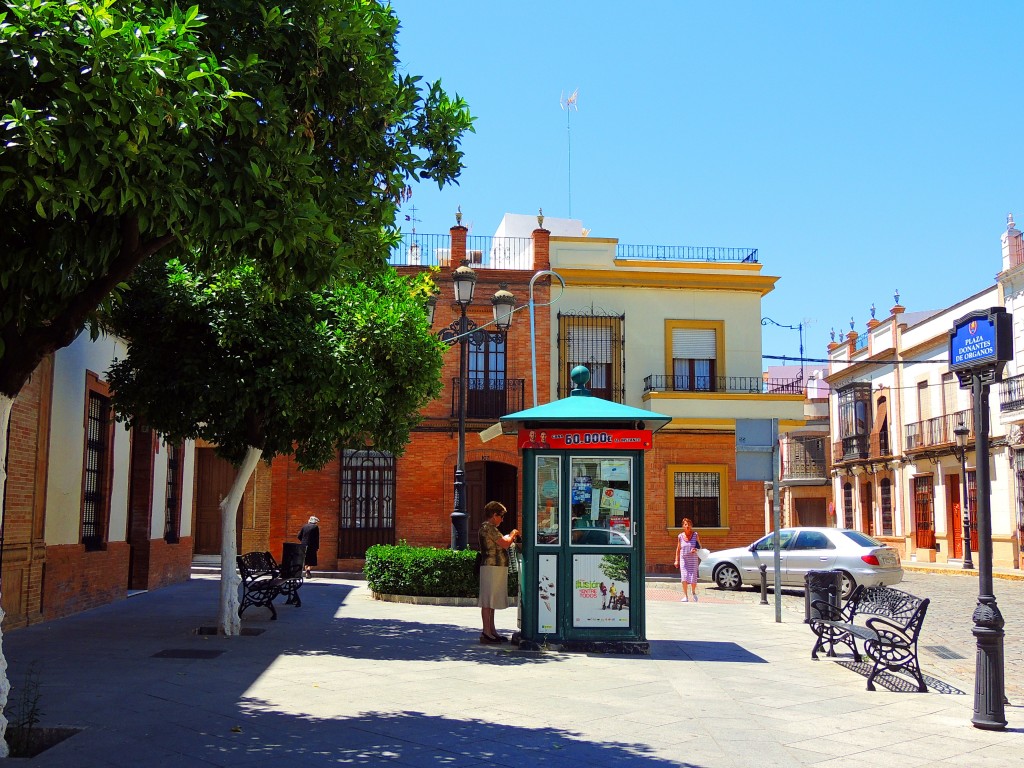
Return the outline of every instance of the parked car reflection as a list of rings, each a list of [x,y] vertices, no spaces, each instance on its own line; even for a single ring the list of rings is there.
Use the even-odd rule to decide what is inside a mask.
[[[571,531],[571,543],[575,545],[598,546],[630,546],[630,540],[626,533],[615,529],[599,528],[576,528]]]

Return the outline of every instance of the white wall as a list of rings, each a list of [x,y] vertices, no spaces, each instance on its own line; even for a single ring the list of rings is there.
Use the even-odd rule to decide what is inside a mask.
[[[92,371],[102,379],[114,358],[125,354],[125,346],[120,341],[108,336],[102,336],[94,343],[87,334],[82,334],[71,345],[55,353],[53,399],[45,529],[45,541],[50,545],[80,543],[80,534],[85,428],[86,371]],[[119,423],[115,428],[112,450],[113,470],[110,513],[107,530],[107,541],[124,541],[126,536],[130,447],[129,434]]]

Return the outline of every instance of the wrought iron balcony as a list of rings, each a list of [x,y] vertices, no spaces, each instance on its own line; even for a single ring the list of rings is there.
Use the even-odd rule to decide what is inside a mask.
[[[954,430],[961,424],[967,426],[970,431],[968,439],[972,441],[974,437],[973,418],[973,413],[971,409],[964,410],[908,424],[906,428],[905,450],[909,452],[937,446],[947,446],[955,444],[956,440]]]
[[[506,379],[494,380],[482,377],[472,377],[467,379],[467,418],[485,419],[495,419],[524,409],[524,379]],[[453,378],[451,392],[451,417],[458,418],[458,399],[460,378]]]
[[[869,441],[871,436],[866,433],[847,436],[843,437],[833,445],[833,460],[837,462],[869,458],[868,453]]]
[[[818,460],[808,457],[799,455],[791,458],[787,456],[781,463],[781,481],[804,480],[824,480],[828,478],[828,468],[824,460]]]
[[[1024,374],[1006,379],[1000,383],[999,390],[1000,408],[1001,412],[1005,412],[1024,409]]]
[[[799,379],[763,379],[763,377],[727,377],[693,376],[650,375],[644,378],[644,392],[746,393],[751,394],[803,394],[803,381]]]

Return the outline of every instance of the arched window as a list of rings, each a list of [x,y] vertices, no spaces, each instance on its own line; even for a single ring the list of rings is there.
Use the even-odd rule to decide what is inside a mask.
[[[854,526],[854,514],[853,487],[852,483],[846,482],[843,487],[843,510],[844,516],[843,527],[851,530]]]

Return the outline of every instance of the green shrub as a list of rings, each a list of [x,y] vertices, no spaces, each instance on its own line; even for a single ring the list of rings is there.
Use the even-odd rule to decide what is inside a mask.
[[[474,571],[476,552],[470,549],[460,551],[427,547],[413,547],[403,541],[396,545],[374,545],[366,551],[364,570],[368,585],[373,592],[383,594],[447,597],[476,597],[478,593],[478,579]],[[518,586],[515,578],[510,578],[510,595],[517,594]]]

